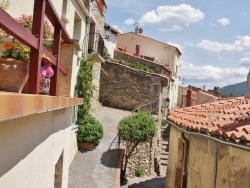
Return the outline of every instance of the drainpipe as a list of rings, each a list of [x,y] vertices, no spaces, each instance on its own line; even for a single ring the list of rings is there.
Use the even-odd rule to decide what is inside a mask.
[[[184,159],[183,170],[183,175],[182,188],[186,188],[187,184],[187,162],[188,152],[189,142],[187,138],[186,138],[184,133],[181,133],[181,137],[184,142],[184,157],[183,155]]]

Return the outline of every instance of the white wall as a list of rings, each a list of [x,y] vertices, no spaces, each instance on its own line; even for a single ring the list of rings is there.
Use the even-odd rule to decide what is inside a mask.
[[[0,123],[0,188],[28,188],[26,187],[47,188],[54,187],[55,165],[60,156],[62,151],[64,151],[63,161],[63,176],[62,187],[68,187],[68,176],[70,145],[71,130],[69,126],[71,125],[71,108],[67,108],[50,112],[32,115],[12,120],[6,121]]]
[[[104,39],[105,45],[107,47],[108,51],[111,56],[112,59],[114,56],[114,51],[116,48],[117,39],[117,35],[115,33],[111,32],[110,35],[109,39]]]

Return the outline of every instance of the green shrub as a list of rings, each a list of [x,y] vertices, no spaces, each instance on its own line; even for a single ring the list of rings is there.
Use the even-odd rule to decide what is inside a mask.
[[[145,174],[145,170],[144,167],[140,166],[139,166],[135,168],[135,175],[136,177],[140,177],[144,175]]]
[[[81,120],[79,120],[77,121],[78,127],[77,134],[77,138],[78,142],[82,143],[83,142],[90,143],[94,143],[96,146],[99,142],[101,138],[102,140],[104,132],[102,124],[95,118],[91,116],[88,116]]]
[[[124,118],[119,122],[118,129],[118,133],[120,137],[124,140],[129,141],[134,143],[138,143],[143,142],[148,140],[154,136],[156,131],[155,121],[149,111],[140,111],[136,113]]]
[[[153,70],[142,64],[138,62],[131,62],[133,63],[128,63],[128,66],[134,68],[138,70],[147,71],[145,72],[153,73]]]

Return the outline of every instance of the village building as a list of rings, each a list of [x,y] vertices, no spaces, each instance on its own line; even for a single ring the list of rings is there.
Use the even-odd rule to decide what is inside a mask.
[[[249,147],[250,139],[249,122],[250,100],[248,96],[242,97],[221,99],[216,101],[199,105],[184,108],[171,111],[167,118],[170,125],[170,137],[169,160],[165,186],[166,188],[179,187],[185,187],[189,188],[196,187],[248,187],[250,184],[250,156]]]

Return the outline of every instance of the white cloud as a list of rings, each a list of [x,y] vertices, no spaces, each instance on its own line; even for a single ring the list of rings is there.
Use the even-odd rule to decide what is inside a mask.
[[[125,28],[121,28],[117,25],[112,25],[113,28],[117,30],[121,33],[123,33],[123,29]]]
[[[184,82],[185,86],[189,85],[193,85],[199,87],[203,87],[201,86],[206,85],[206,89],[211,89],[215,86],[223,87],[223,86],[240,82],[246,80],[247,74],[249,70],[248,69],[244,67],[237,68],[226,68],[214,67],[209,65],[203,66],[195,66],[191,64],[183,64],[181,68],[181,73],[182,77],[185,76],[186,82],[184,79]]]
[[[210,52],[212,52],[218,54],[219,54],[224,51],[227,52],[236,52],[234,51],[240,52],[244,50],[244,48],[239,45],[232,44],[228,43],[221,43],[213,41],[207,40],[202,40],[201,42],[197,44],[198,47]]]
[[[234,43],[235,45],[244,47],[249,48],[250,48],[250,36],[238,36],[236,41]]]
[[[126,19],[124,22],[125,25],[134,25],[135,24],[135,20],[128,18],[130,19]]]
[[[245,57],[240,59],[240,63],[241,65],[249,68],[250,66],[250,57]]]
[[[214,53],[219,54],[222,52],[241,52],[246,54],[249,53],[250,47],[250,36],[237,36],[235,41],[231,43],[221,43],[216,41],[204,40],[203,40],[197,44],[197,47],[201,48],[207,51]]]
[[[168,6],[160,6],[155,10],[150,11],[146,13],[140,18],[139,23],[142,24],[155,24],[159,25],[160,30],[163,31],[171,31],[182,30],[184,26],[185,27],[189,26],[189,24],[195,23],[199,22],[204,19],[204,14],[201,10],[193,8],[192,6],[185,4],[180,4],[182,5]]]
[[[219,22],[222,26],[226,26],[226,25],[230,24],[230,20],[227,18],[220,18],[222,19],[218,19],[217,22]]]

